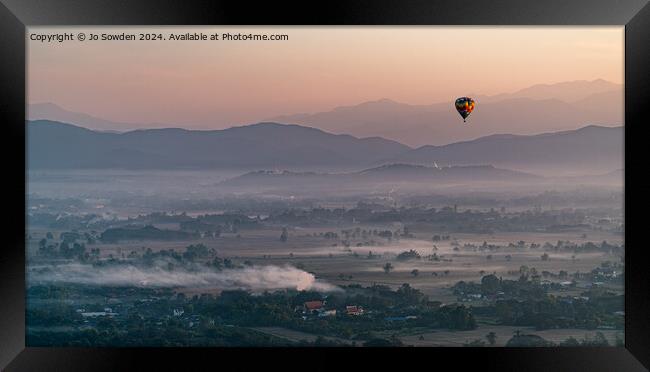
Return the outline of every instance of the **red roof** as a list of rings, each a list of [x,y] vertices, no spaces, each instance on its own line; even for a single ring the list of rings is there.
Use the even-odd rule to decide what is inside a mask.
[[[346,311],[349,313],[357,313],[362,311],[362,307],[360,306],[346,306]]]
[[[304,305],[308,310],[315,310],[319,309],[323,307],[323,302],[321,301],[307,301],[309,302],[305,302]]]

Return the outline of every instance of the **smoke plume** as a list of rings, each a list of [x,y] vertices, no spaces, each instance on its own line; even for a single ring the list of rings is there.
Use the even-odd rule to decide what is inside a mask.
[[[227,269],[216,271],[209,268],[192,269],[180,268],[173,270],[169,270],[160,266],[144,267],[138,267],[131,265],[117,265],[102,267],[95,267],[85,264],[67,264],[53,266],[29,267],[28,280],[29,284],[54,283],[68,283],[104,286],[170,287],[197,288],[210,288],[222,290],[237,289],[244,289],[256,292],[268,290],[293,289],[298,290],[314,290],[324,292],[337,291],[338,287],[318,280],[311,274],[291,266],[255,266],[236,269]]]

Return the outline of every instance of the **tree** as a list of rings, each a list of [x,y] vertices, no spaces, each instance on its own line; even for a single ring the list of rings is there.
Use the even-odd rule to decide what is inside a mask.
[[[412,250],[402,252],[395,257],[399,260],[405,260],[420,259],[421,257],[417,251],[410,249]]]
[[[548,261],[549,257],[550,256],[546,253],[544,253],[541,257],[542,261]]]
[[[485,336],[487,340],[490,345],[491,346],[495,345],[497,337],[495,332],[490,332]]]
[[[387,262],[383,267],[384,272],[387,274],[389,274],[392,269],[394,268],[392,264],[389,262]]]
[[[610,345],[608,341],[602,332],[596,332],[596,333],[593,339],[586,337],[585,338],[582,343],[582,346],[594,346],[599,347],[608,346]]]
[[[484,276],[481,281],[481,290],[483,294],[494,294],[500,290],[500,281],[495,275],[491,274],[490,275]]]
[[[506,344],[506,347],[545,347],[554,346],[553,343],[546,340],[539,336],[535,335],[523,335],[518,331],[516,335],[511,338]]]
[[[286,227],[284,227],[281,234],[280,239],[282,242],[286,242],[288,239],[288,231]]]
[[[569,338],[561,342],[560,341],[560,346],[565,347],[575,347],[580,346],[580,344],[578,340],[577,340],[573,337],[569,337]]]
[[[411,275],[414,275],[412,276],[417,277],[419,275],[419,271],[418,269],[414,269],[411,271]]]
[[[191,261],[198,258],[206,258],[209,254],[208,248],[204,245],[199,243],[195,245],[190,245],[186,247],[186,251],[182,254],[183,258]],[[146,253],[147,257],[152,255],[151,249],[149,247]]]

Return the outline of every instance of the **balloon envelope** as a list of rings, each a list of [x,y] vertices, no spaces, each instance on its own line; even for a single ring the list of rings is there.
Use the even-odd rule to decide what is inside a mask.
[[[472,98],[468,97],[461,97],[456,99],[455,103],[455,107],[458,112],[464,120],[465,122],[465,120],[473,110],[475,106],[475,102]]]

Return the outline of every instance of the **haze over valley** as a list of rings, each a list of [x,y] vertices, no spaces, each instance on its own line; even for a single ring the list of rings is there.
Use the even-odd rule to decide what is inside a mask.
[[[51,45],[28,41],[26,212],[26,345],[30,347],[163,347],[460,346],[487,347],[624,346],[625,249],[625,227],[624,192],[623,27],[254,27],[248,26],[192,27],[169,26],[159,32],[235,32],[283,36],[280,40],[67,42]],[[121,32],[153,32],[158,28],[122,27]],[[87,26],[83,32],[108,32],[104,27]],[[79,28],[56,27],[56,32],[79,33]],[[30,27],[30,32],[53,33],[49,27]]]

